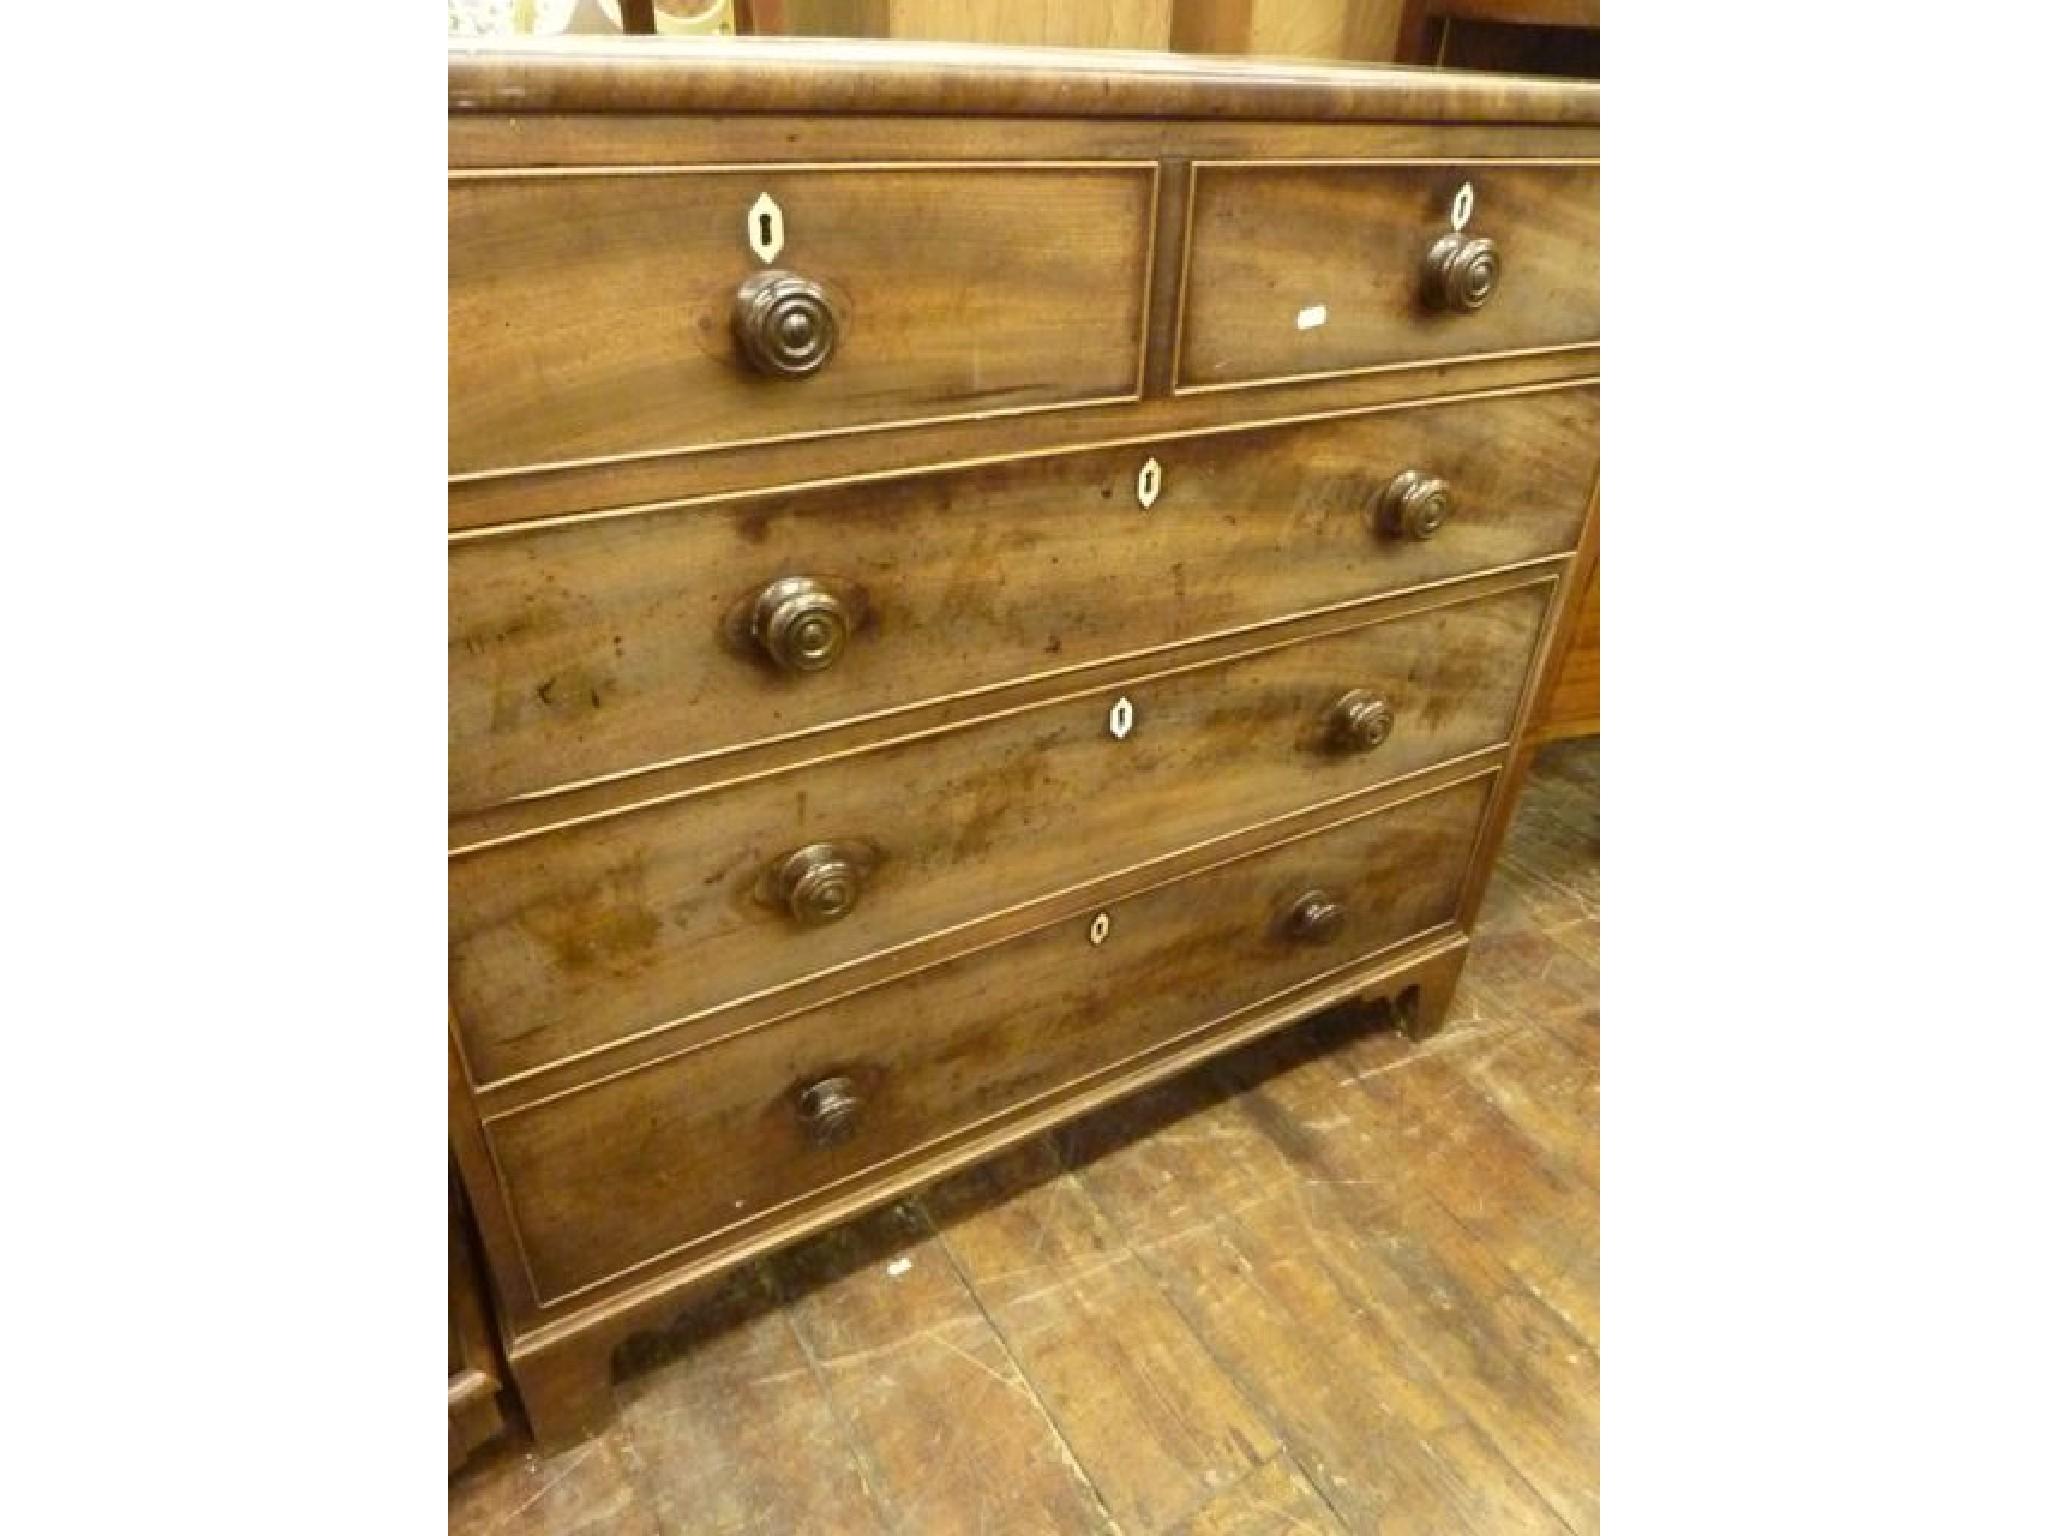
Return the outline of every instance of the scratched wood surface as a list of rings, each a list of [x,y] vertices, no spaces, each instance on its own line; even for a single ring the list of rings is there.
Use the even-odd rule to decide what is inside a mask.
[[[1598,739],[1554,743],[1539,756],[1482,913],[1449,1023],[1424,1047],[1410,1047],[1367,1011],[1338,1011],[1268,1039],[738,1275],[667,1334],[633,1341],[617,1389],[622,1412],[601,1436],[553,1458],[535,1457],[517,1440],[485,1453],[450,1485],[454,1536],[570,1536],[574,1533],[935,1532],[1595,1531],[1598,1526]]]
[[[1178,380],[1182,387],[1209,387],[1599,340],[1598,169],[1592,166],[1210,166],[1196,169]],[[1451,229],[1453,203],[1467,184],[1475,189],[1468,235],[1497,241],[1501,266],[1497,294],[1477,313],[1428,310],[1421,301],[1421,273],[1430,244]]]
[[[1596,550],[1591,575],[1569,630],[1568,647],[1558,678],[1533,725],[1541,740],[1598,734],[1600,694],[1599,651],[1599,570]]]
[[[1105,168],[692,172],[458,180],[449,190],[449,470],[460,475],[818,432],[1133,396],[1138,383],[1153,180],[1147,166]],[[787,242],[773,247],[786,268],[823,286],[840,331],[832,365],[798,386],[748,369],[731,332],[735,289],[763,265],[744,237],[755,201],[765,193],[783,210]],[[987,280],[990,244],[1003,252],[1002,282]]]
[[[826,1012],[740,1035],[499,1118],[488,1127],[537,1292],[549,1301],[673,1250],[709,1242],[799,1201],[1041,1101],[1109,1064],[1128,1062],[1330,971],[1351,955],[1373,953],[1450,922],[1493,780],[1471,779],[1108,906],[1116,941],[1091,965],[1090,920],[1080,914],[1000,946],[849,995]],[[791,1111],[805,1085],[842,1078],[861,1101],[858,1135],[820,1147]],[[1344,950],[1306,943],[1285,926],[1295,901],[1319,890],[1343,908]]]
[[[1551,593],[1535,584],[1282,645],[1271,643],[1204,667],[1176,666],[931,737],[903,737],[883,747],[464,856],[450,864],[450,997],[476,1082],[490,1082],[731,1004],[737,978],[750,990],[787,985],[1099,877],[1108,861],[1136,865],[1506,742]],[[855,910],[827,926],[799,928],[762,882],[793,850],[827,840],[871,853]],[[1329,749],[1327,711],[1348,690],[1361,687],[1388,702],[1396,723],[1383,745],[1363,754]],[[1105,727],[1118,698],[1133,705],[1135,725],[1121,743]]]
[[[456,816],[564,784],[857,720],[953,693],[1061,671],[1572,550],[1583,522],[1598,449],[1596,391],[1579,388],[1419,407],[1368,417],[992,466],[980,470],[642,513],[453,544],[449,555],[449,802]],[[798,677],[778,670],[733,622],[774,579],[804,575],[863,594],[867,610],[844,654],[824,673]],[[1454,512],[1437,535],[1421,541],[1374,527],[1373,506],[1386,483],[1410,467],[1447,480]],[[1161,464],[1161,496],[1148,508],[1137,501],[1135,481],[1148,456]]]

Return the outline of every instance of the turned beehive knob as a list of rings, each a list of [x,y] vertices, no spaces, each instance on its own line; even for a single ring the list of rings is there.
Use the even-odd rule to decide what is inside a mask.
[[[792,917],[805,927],[832,923],[850,914],[858,904],[862,878],[861,864],[847,852],[830,843],[809,845],[786,856],[776,873],[776,890]]]
[[[750,632],[756,642],[777,665],[791,672],[815,672],[831,666],[843,654],[850,632],[849,612],[841,598],[816,580],[802,576],[782,578],[763,589],[755,601]]]
[[[1433,308],[1455,312],[1474,312],[1487,303],[1497,288],[1501,273],[1500,259],[1493,240],[1452,232],[1433,242],[1424,260],[1423,287],[1425,301]]]
[[[803,1089],[798,1097],[798,1117],[806,1135],[816,1144],[827,1145],[844,1139],[856,1126],[860,1117],[862,1102],[851,1079],[843,1076],[834,1076],[816,1082]]]
[[[1300,943],[1318,945],[1329,943],[1339,935],[1345,923],[1345,910],[1340,898],[1319,888],[1303,893],[1289,909],[1284,925],[1288,936]]]
[[[1389,738],[1394,724],[1394,712],[1388,700],[1362,689],[1345,692],[1331,707],[1327,716],[1327,734],[1331,745],[1341,750],[1363,752],[1375,750]]]
[[[734,298],[733,327],[743,353],[755,370],[772,377],[797,379],[819,370],[831,356],[837,341],[838,321],[822,286],[791,273],[771,270],[754,274],[741,283]]]
[[[1419,540],[1432,538],[1448,519],[1452,510],[1448,485],[1444,479],[1410,468],[1395,476],[1382,490],[1378,504],[1378,524],[1384,532]]]

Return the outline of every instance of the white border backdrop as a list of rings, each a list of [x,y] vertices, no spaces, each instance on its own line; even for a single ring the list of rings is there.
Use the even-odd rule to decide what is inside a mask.
[[[2037,12],[1999,5],[1949,14],[1833,4],[1766,8],[1609,6],[1604,117],[1604,1522],[1610,1532],[2000,1531],[2036,1523],[2044,1370],[2041,917],[2043,632]],[[213,1532],[430,1531],[444,1521],[443,1344],[445,153],[442,19],[437,9],[212,4],[193,13],[86,6],[10,20],[5,602],[5,1018],[9,1501],[15,1529],[155,1529],[168,1513]]]

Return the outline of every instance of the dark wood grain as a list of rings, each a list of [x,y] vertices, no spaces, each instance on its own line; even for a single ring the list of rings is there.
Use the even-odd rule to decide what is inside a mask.
[[[529,474],[451,481],[447,517],[456,542],[515,524],[548,525],[600,520],[735,495],[772,494],[860,484],[1029,457],[1178,441],[1254,429],[1262,424],[1363,419],[1422,400],[1486,398],[1598,382],[1599,348],[1588,347],[1491,359],[1461,360],[1260,386],[1257,391],[1209,391],[1010,416],[992,444],[990,427],[971,420],[761,444],[736,449],[607,461]]]
[[[1598,1193],[1561,1166],[1529,1157],[1526,1136],[1450,1063],[1426,1056],[1403,1071],[1370,1075],[1360,1085],[1375,1113],[1402,1125],[1412,1148],[1414,1181],[1491,1250],[1503,1267],[1593,1349],[1599,1346]]]
[[[1115,1528],[1064,1439],[915,1207],[898,1203],[791,1251],[775,1264],[783,1284],[799,1295],[791,1310],[795,1326],[848,1431],[861,1442],[867,1481],[892,1530],[1111,1532]]]
[[[1275,1434],[1148,1277],[1137,1257],[1061,1164],[1048,1141],[1040,1138],[929,1191],[920,1201],[940,1229],[941,1241],[1080,1462],[1109,1514],[1126,1530],[1159,1530],[1204,1510],[1216,1488],[1243,1484],[1280,1453]]]
[[[1473,122],[1246,122],[1210,117],[1167,119],[954,117],[936,126],[929,118],[848,113],[717,114],[487,113],[455,114],[448,119],[450,167],[455,169],[829,163],[916,160],[1155,160],[1180,156],[1192,158],[1436,159],[1598,157],[1598,126],[1491,125]]]
[[[1362,67],[1345,68],[1272,60],[1227,60],[1154,53],[800,39],[616,39],[564,37],[528,44],[506,39],[449,43],[449,99],[452,112],[727,112],[834,111],[1076,116],[1220,116],[1238,118],[1586,123],[1598,121],[1598,87]]]
[[[736,1271],[668,1331],[634,1340],[622,1363],[619,1418],[634,1450],[640,1483],[662,1531],[830,1531],[848,1536],[879,1536],[888,1529],[855,1444],[845,1433],[828,1392],[799,1338],[780,1289],[760,1266],[748,1265]]]
[[[472,854],[451,864],[451,991],[469,1069],[480,1084],[689,1019],[734,998],[734,976],[750,991],[787,984],[1104,874],[1102,848],[1115,846],[1121,864],[1160,858],[1243,827],[1337,799],[1506,740],[1551,591],[1546,582],[1106,690],[940,734]],[[824,839],[869,847],[875,861],[852,915],[823,928],[801,928],[763,892],[763,875],[791,851]],[[1325,745],[1325,711],[1352,688],[1368,689],[1390,703],[1397,723],[1385,745],[1360,755]],[[1119,698],[1133,704],[1137,723],[1126,741],[1112,738],[1107,721]]]
[[[1600,36],[1597,25],[1550,25],[1525,17],[1506,22],[1446,15],[1432,20],[1423,37],[1428,62],[1442,68],[1532,76],[1596,80],[1600,77]],[[1542,0],[1534,0],[1525,8],[1532,14],[1542,9]],[[1561,12],[1576,9],[1560,5]]]
[[[1579,548],[1567,572],[1543,642],[1542,653],[1508,759],[1506,791],[1490,812],[1461,909],[1461,922],[1469,929],[1472,924],[1518,797],[1539,745],[1529,728],[1535,708],[1554,679],[1568,652],[1558,641],[1561,618],[1573,610],[1593,573],[1588,554],[1598,549],[1600,508],[1597,479],[1581,531]]]
[[[796,495],[769,496],[461,541],[450,549],[450,809],[463,813],[560,785],[854,720],[944,694],[1039,676],[1373,595],[1567,551],[1575,544],[1597,453],[1597,390],[1574,389],[1057,458]],[[727,633],[731,616],[772,579],[805,574],[835,578],[864,590],[870,613],[835,666],[817,675],[791,676]],[[1420,542],[1379,531],[1371,512],[1382,485],[1411,466],[1447,479],[1455,510],[1440,534]],[[1162,492],[1149,510],[1136,499],[1137,474],[1148,458],[1161,464]]]
[[[1493,1134],[1498,1129],[1490,1101],[1467,1090],[1466,1071],[1495,1043],[1473,1029],[1464,1048],[1397,1071],[1378,1062],[1386,1037],[1358,1039],[1336,1028],[1340,1049],[1323,1052],[1313,1030],[1274,1045],[1263,1064],[1244,1056],[1223,1063],[1223,1071],[1244,1088],[1237,1102],[1308,1185],[1295,1213],[1316,1256],[1359,1305],[1373,1309],[1430,1370],[1436,1383],[1492,1442],[1518,1445],[1517,1468],[1573,1530],[1591,1529],[1598,1521],[1597,1361],[1594,1352],[1552,1309],[1539,1303],[1430,1193],[1437,1148],[1417,1143]],[[1410,1114],[1405,1098],[1390,1112],[1379,1097],[1390,1082],[1440,1089],[1430,1115]],[[1575,1142],[1590,1122],[1583,1102],[1565,1106],[1545,1130],[1564,1130]],[[1550,1143],[1517,1146],[1513,1167],[1550,1167]],[[1494,1080],[1518,1091],[1524,1080],[1496,1071]],[[1507,1038],[1519,1042],[1541,1034],[1525,1028]]]
[[[458,475],[1136,395],[1154,181],[1149,166],[964,169],[930,165],[908,168],[684,170],[630,175],[568,174],[456,180],[449,189],[450,472]],[[787,236],[774,264],[822,285],[839,320],[838,349],[816,374],[797,380],[764,377],[746,362],[732,331],[735,290],[764,264],[748,244],[749,211],[764,192],[781,206]],[[986,257],[992,246],[1004,252],[999,270]]]
[[[1281,924],[1294,898],[1311,888],[1331,891],[1346,905],[1345,953],[1368,953],[1437,926],[1450,915],[1489,786],[1480,779],[1110,906],[1107,941],[1091,945],[1088,919],[1077,919],[849,997],[834,1007],[667,1060],[493,1121],[487,1126],[539,1296],[548,1301],[671,1251],[774,1218],[777,1208],[1118,1064],[1330,970],[1332,951],[1295,942]],[[848,1077],[864,1102],[855,1135],[834,1145],[815,1145],[797,1115],[800,1091],[826,1076]],[[1009,1001],[992,1012],[988,1003],[999,986]]]
[[[1180,347],[1179,381],[1183,388],[1241,384],[1598,341],[1598,168],[1448,164],[1423,166],[1196,165]],[[1459,187],[1470,182],[1476,195],[1467,234],[1492,238],[1500,252],[1502,275],[1495,295],[1475,313],[1432,312],[1422,299],[1423,259],[1432,241],[1451,230],[1451,209]],[[1299,317],[1315,305],[1327,312],[1323,323],[1304,329]]]
[[[1600,21],[1600,0],[1428,0],[1428,9],[1439,15],[1462,19],[1524,25],[1547,25],[1598,28]]]
[[[776,1285],[750,1265],[667,1330],[628,1349],[616,1433],[553,1457],[488,1452],[451,1485],[450,1536],[611,1531],[689,1536],[754,1529],[869,1531],[880,1482],[867,1436],[938,1447],[970,1468],[988,1458],[1007,1468],[1012,1420],[950,1414],[924,1392],[877,1393],[857,1425],[842,1416],[795,1328],[810,1288],[863,1271],[896,1320],[895,1350],[942,1352],[966,1325],[955,1295],[918,1268],[951,1257],[1019,1367],[1014,1390],[1036,1397],[1086,1481],[1134,1506],[1169,1509],[1187,1492],[1189,1460],[1154,1451],[1198,1444],[1140,1413],[1135,1445],[1096,1435],[1052,1402],[1059,1353],[1101,1368],[1105,1398],[1194,1403],[1197,1423],[1228,1422],[1261,1447],[1234,1411],[1213,1420],[1217,1369],[1282,1448],[1173,1524],[1120,1520],[1121,1529],[1240,1535],[1348,1529],[1299,1468],[1313,1460],[1322,1479],[1360,1485],[1386,1451],[1366,1436],[1320,1442],[1282,1431],[1259,1395],[1262,1382],[1285,1382],[1294,1398],[1335,1397],[1355,1385],[1338,1356],[1295,1377],[1235,1375],[1217,1354],[1200,1315],[1179,1305],[1171,1236],[1198,1218],[1255,1199],[1303,1213],[1298,1231],[1323,1243],[1272,1254],[1278,1266],[1382,1263],[1370,1295],[1339,1287],[1339,1312],[1296,1322],[1312,1336],[1345,1328],[1351,1310],[1369,1307],[1384,1326],[1452,1353],[1415,1363],[1442,1392],[1526,1398],[1526,1411],[1496,1412],[1488,1442],[1532,1484],[1586,1474],[1585,1445],[1559,1460],[1560,1429],[1580,1438],[1597,1413],[1597,1353],[1572,1361],[1570,1339],[1487,1246],[1401,1176],[1411,1139],[1360,1092],[1364,1080],[1403,1072],[1422,1056],[1370,1027],[1374,1015],[1347,1013],[1266,1039],[1187,1077],[1176,1091],[1122,1101],[1059,1136],[1073,1162],[1026,1150],[943,1187],[921,1203],[937,1220],[935,1238],[917,1221],[785,1265]],[[1562,743],[1540,754],[1503,852],[1451,1023],[1423,1052],[1457,1071],[1523,1132],[1510,1146],[1519,1161],[1572,1167],[1598,1146],[1598,980],[1566,945],[1598,920],[1597,741]],[[1098,1169],[1112,1191],[1138,1167],[1119,1149],[1162,1144],[1185,1179],[1133,1184],[1129,1200],[1097,1198]],[[952,1536],[961,1514],[934,1498],[892,1528],[912,1536]],[[1150,1342],[1164,1313],[1180,1318],[1206,1361]],[[1418,1529],[1458,1529],[1452,1506],[1410,1504]],[[889,1377],[893,1351],[847,1362],[847,1377]],[[966,1474],[941,1466],[934,1476],[953,1495]],[[1199,1111],[1228,1101],[1245,1112],[1222,1119]],[[1265,1284],[1265,1270],[1246,1267],[1236,1284]],[[1056,1368],[1025,1358],[1033,1339]],[[1128,1316],[1135,1347],[1114,1347]],[[1308,1410],[1293,1408],[1293,1428],[1313,1427]],[[1107,1315],[1087,1305],[1114,1296]]]
[[[1544,741],[1598,733],[1600,726],[1600,670],[1599,581],[1598,550],[1591,552],[1592,570],[1575,610],[1569,615],[1563,641],[1565,655],[1536,718],[1532,732]]]
[[[463,1464],[476,1451],[501,1433],[506,1423],[502,1405],[505,1375],[497,1350],[484,1289],[467,1226],[467,1212],[461,1207],[459,1190],[451,1188],[449,1215],[449,1414],[451,1470]]]
[[[709,1518],[861,1530],[1241,1524],[1270,1498],[1351,1524],[1512,1530],[1592,1523],[1582,1365],[1597,1346],[1597,1137],[1585,1132],[1598,1021],[1584,994],[1598,925],[1509,853],[1493,982],[1453,995],[1530,744],[1536,682],[1560,673],[1559,612],[1587,584],[1597,353],[1597,88],[1413,74],[1115,57],[634,42],[451,50],[451,1143],[488,1265],[507,1366],[540,1445],[599,1438],[484,1517],[514,1530],[553,1504],[568,1524],[631,1530],[682,1469],[657,1420],[704,1438],[727,1491],[659,1497],[663,1527]],[[1404,1033],[1332,1038],[1328,1103],[1294,1124],[1258,1090],[1239,1109],[1284,1165],[1336,1170],[1287,1204],[1250,1185],[1218,1197],[1236,1260],[1166,1253],[1075,1173],[974,1186],[934,1236],[917,1191],[1339,1002],[1367,998]],[[698,1301],[661,1348],[725,1359],[723,1387],[808,1430],[818,1452],[778,1495],[758,1481],[748,1425],[697,1426],[709,1398],[636,1413],[649,1453],[612,1419],[614,1350]],[[1347,538],[1390,447],[1454,457],[1468,515],[1404,558]],[[818,576],[856,615],[839,665],[803,678],[765,673],[746,636],[746,598],[782,576]],[[1467,175],[1506,272],[1490,304],[1453,320],[1417,311],[1420,251]],[[1496,1007],[1541,1036],[1463,1075],[1432,1029],[1497,1030]],[[809,309],[809,332],[734,318],[740,282]],[[748,250],[747,209],[767,189],[785,217],[783,251]],[[1166,467],[1166,499],[1143,516],[1116,493],[1149,455]],[[1251,1152],[1196,1165],[1269,1180],[1277,1165]],[[1128,1335],[1073,1320],[1089,1303],[1132,1313]],[[1378,1160],[1335,1143],[1340,1125],[1372,1122]],[[1087,1195],[1100,1211],[1037,1210],[1033,1191]],[[745,1287],[760,1262],[864,1217]],[[757,1331],[774,1296],[793,1306],[786,1336]],[[1420,516],[1442,464],[1411,463]],[[1455,1302],[1456,1328],[1427,1326],[1439,1290]],[[1543,1344],[1541,1359],[1500,1363],[1518,1335]],[[1189,1396],[1151,1391],[1147,1371],[1186,1377]],[[1119,696],[1136,708],[1128,741],[1108,729]],[[1500,1286],[1525,1300],[1466,1322]]]
[[[1313,1184],[1305,1189],[1292,1158],[1235,1101],[1215,1101],[1197,1081],[1154,1089],[1145,1113],[1166,1123],[1128,1139],[1107,1125],[1082,1126],[1068,1141],[1082,1183],[1211,1347],[1270,1413],[1317,1491],[1353,1529],[1567,1531],[1512,1463],[1447,1393],[1402,1328],[1351,1290],[1346,1276],[1319,1253],[1328,1204]]]
[[[1464,69],[1495,69],[1517,74],[1574,76],[1597,80],[1597,32],[1599,25],[1599,0],[1404,0],[1393,58],[1404,64],[1448,66]],[[1576,40],[1590,36],[1593,70],[1554,67],[1559,51],[1551,39],[1560,37]],[[1494,50],[1464,47],[1468,30],[1486,30],[1506,35],[1506,45]],[[1565,49],[1565,58],[1578,59],[1581,49]]]

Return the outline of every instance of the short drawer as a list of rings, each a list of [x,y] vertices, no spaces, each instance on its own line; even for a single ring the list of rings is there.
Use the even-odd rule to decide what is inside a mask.
[[[1473,779],[1127,898],[1096,914],[1059,922],[778,1023],[505,1115],[487,1127],[542,1303],[760,1220],[776,1210],[999,1118],[1373,952],[1451,922],[1492,779]]]
[[[1349,626],[1196,663],[609,816],[459,853],[451,863],[452,1004],[472,1075],[486,1083],[698,1016],[745,995],[788,984],[959,925],[1505,742],[1556,581],[1548,575],[1459,602],[1360,617]]]
[[[459,176],[449,187],[450,471],[456,476],[1129,397],[1138,389],[1155,177],[1150,164],[665,169]]]
[[[450,555],[450,803],[457,815],[580,781],[840,724],[935,698],[1071,669],[1408,587],[1571,550],[1585,513],[1597,456],[1597,390],[1583,387],[1112,450],[458,540]],[[776,584],[808,579],[841,610],[827,663],[813,671],[768,649],[757,620]],[[1386,488],[1407,473],[1444,486],[1449,516],[1422,537],[1387,504]],[[1147,506],[1137,488],[1148,459],[1159,467]],[[800,615],[807,598],[797,592],[782,601]]]
[[[1598,167],[1591,165],[1478,165],[1335,164],[1202,164],[1194,172],[1177,374],[1179,388],[1194,389],[1273,381],[1597,342],[1598,336]]]

